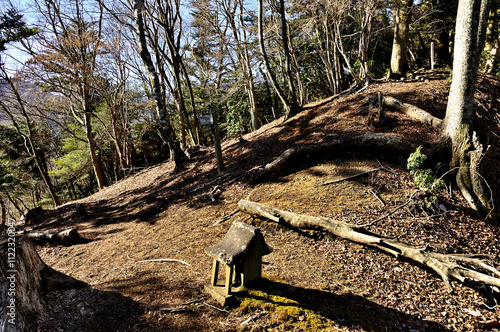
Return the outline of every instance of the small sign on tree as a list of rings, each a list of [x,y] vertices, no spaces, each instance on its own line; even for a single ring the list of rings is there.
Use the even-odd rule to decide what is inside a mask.
[[[213,119],[211,114],[209,115],[204,115],[198,116],[199,120],[201,125],[213,125]]]

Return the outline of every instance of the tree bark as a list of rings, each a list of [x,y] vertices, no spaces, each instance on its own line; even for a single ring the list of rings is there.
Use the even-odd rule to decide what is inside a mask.
[[[364,6],[360,24],[360,36],[358,52],[358,57],[360,64],[360,71],[359,75],[362,81],[366,83],[370,80],[368,64],[368,60],[369,56],[368,54],[372,31],[373,19],[376,14],[376,1],[372,0],[362,2]]]
[[[284,50],[285,60],[285,68],[286,76],[288,81],[289,95],[291,107],[285,113],[285,120],[299,113],[302,107],[299,103],[292,73],[291,59],[291,55],[289,45],[288,24],[286,20],[285,11],[285,7],[284,0],[279,0],[279,8],[281,20],[281,26],[282,42]]]
[[[98,152],[93,132],[92,131],[91,116],[89,111],[84,110],[84,121],[85,131],[86,135],[92,162],[94,173],[96,176],[98,187],[99,189],[103,189],[106,185],[106,180],[103,168],[102,161]]]
[[[0,196],[0,206],[1,212],[0,210],[1,216],[1,221],[0,225],[5,225],[7,220],[7,207],[3,198],[3,197]]]
[[[406,77],[409,67],[408,68],[407,50],[409,38],[410,11],[413,5],[413,0],[403,0],[397,7],[394,14],[394,32],[393,45],[390,64],[390,77],[396,79],[403,77]]]
[[[453,66],[453,77],[450,90],[446,113],[442,129],[444,135],[451,143],[452,157],[450,165],[450,169],[457,169],[456,181],[459,188],[471,207],[482,214],[491,217],[496,222],[491,196],[481,175],[484,160],[490,150],[490,146],[485,146],[481,141],[481,136],[474,130],[473,123],[475,112],[474,92],[481,50],[483,49],[486,21],[486,16],[489,0],[461,0],[459,4],[456,27],[454,61]]]
[[[67,289],[87,287],[88,285],[80,281],[56,271],[45,264],[40,258],[32,242],[26,236],[14,236],[0,237],[0,330],[8,332],[13,331],[33,331],[33,323],[38,315],[43,314],[47,310],[45,301],[43,297],[43,292],[59,289]]]
[[[500,271],[482,261],[483,255],[441,254],[414,247],[408,244],[372,233],[366,230],[367,225],[363,226],[354,225],[330,218],[301,215],[245,200],[240,200],[238,204],[240,210],[255,217],[268,219],[274,222],[287,224],[297,228],[329,232],[344,239],[373,247],[389,255],[393,255],[397,258],[404,257],[429,268],[438,274],[443,280],[450,291],[452,290],[451,279],[464,283],[467,279],[475,279],[487,285],[500,287]],[[493,274],[494,276],[466,267],[463,263],[474,263]]]
[[[432,126],[437,128],[441,126],[443,120],[433,116],[427,112],[413,105],[406,103],[400,101],[392,97],[388,96],[382,96],[382,102],[383,106],[395,110],[399,112],[407,115],[413,118],[424,122]]]

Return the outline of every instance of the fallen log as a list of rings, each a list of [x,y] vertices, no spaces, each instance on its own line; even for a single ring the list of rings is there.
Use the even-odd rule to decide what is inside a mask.
[[[33,231],[25,233],[26,236],[36,242],[48,243],[71,244],[75,244],[81,239],[79,234],[76,229],[67,229],[67,230],[51,232],[39,232]]]
[[[425,248],[417,248],[405,243],[369,232],[365,228],[373,223],[360,226],[329,218],[297,214],[271,207],[258,203],[245,200],[240,200],[238,205],[240,210],[258,218],[265,218],[276,222],[288,224],[296,228],[330,232],[335,235],[350,241],[370,246],[398,258],[403,257],[427,267],[436,272],[443,280],[448,290],[452,290],[451,280],[456,280],[464,284],[467,280],[476,280],[490,286],[500,287],[500,272],[495,267],[485,263],[483,259],[492,257],[484,255],[443,254],[429,251]],[[481,272],[464,264],[480,266],[486,273]]]
[[[424,122],[436,128],[440,127],[443,120],[433,116],[427,112],[414,105],[406,103],[400,101],[395,98],[388,96],[382,96],[382,105],[391,109],[407,115],[413,118]]]

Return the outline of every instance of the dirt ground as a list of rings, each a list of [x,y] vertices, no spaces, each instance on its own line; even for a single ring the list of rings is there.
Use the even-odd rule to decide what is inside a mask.
[[[168,162],[136,174],[87,198],[46,212],[43,221],[34,228],[55,229],[77,228],[85,242],[70,246],[39,245],[38,250],[43,260],[50,266],[87,283],[90,287],[78,290],[53,291],[47,294],[48,312],[36,322],[38,331],[419,331],[471,331],[498,330],[500,315],[497,294],[479,285],[454,283],[454,291],[450,294],[438,276],[424,268],[327,234],[300,231],[238,213],[227,220],[220,219],[236,210],[239,199],[246,199],[299,213],[328,217],[362,225],[380,217],[404,203],[416,188],[405,168],[406,156],[396,156],[377,151],[366,153],[344,152],[309,157],[272,182],[250,185],[252,174],[281,154],[287,148],[301,144],[322,142],[336,136],[364,132],[389,133],[417,141],[433,141],[439,137],[436,130],[400,114],[388,112],[383,126],[373,126],[368,119],[367,101],[379,92],[416,105],[442,118],[446,107],[449,74],[445,72],[423,73],[427,81],[374,83],[364,91],[313,105],[287,122],[275,121],[250,134],[223,142],[223,148],[227,171],[221,175],[217,175],[212,149],[203,148],[193,155],[193,160],[178,173],[172,174],[172,165]],[[441,194],[437,201],[447,210],[425,210],[419,200],[371,227],[370,231],[435,251],[446,253],[480,253],[492,255],[494,266],[499,267],[500,242],[497,228],[474,216],[455,188],[450,194]],[[250,293],[239,295],[240,305],[232,308],[222,308],[204,292],[204,285],[209,283],[212,263],[204,249],[220,241],[236,219],[259,226],[274,252],[264,257],[263,274],[266,279]],[[481,126],[499,136],[500,80],[481,76],[478,97]],[[494,193],[498,193],[500,149],[495,148],[486,169],[486,177]],[[387,168],[356,179],[329,185],[321,184],[381,167]],[[89,214],[85,217],[76,215],[75,203],[81,204]],[[221,194],[214,202],[209,195],[217,187]],[[153,259],[172,259],[167,262],[157,262]]]

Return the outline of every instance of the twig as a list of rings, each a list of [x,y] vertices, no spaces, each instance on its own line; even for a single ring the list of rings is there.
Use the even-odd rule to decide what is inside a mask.
[[[370,191],[380,203],[384,206],[385,206],[385,203],[380,196],[371,189],[370,190]]]
[[[181,306],[186,305],[191,305],[199,303],[204,301],[206,299],[204,298],[200,298],[198,299],[197,299],[183,303],[182,302]]]
[[[370,174],[377,171],[385,169],[382,167],[378,167],[380,168],[370,170],[365,172],[359,173],[352,176],[351,176],[341,179],[338,180],[327,182],[320,185],[322,186],[339,183],[345,181],[360,177],[366,175]]]
[[[179,307],[167,308],[160,308],[159,311],[163,313],[163,312],[172,313],[177,313],[184,312],[188,311],[188,307],[186,306],[177,306]]]
[[[249,322],[259,318],[264,315],[267,314],[267,311],[260,311],[258,312],[253,314],[242,322],[241,321],[240,325],[245,325],[249,323]]]
[[[189,311],[188,306],[191,305],[198,303],[199,303],[205,300],[205,298],[199,298],[201,299],[197,299],[187,302],[183,303],[176,307],[166,308],[167,307],[161,308],[159,310],[160,312],[177,313],[182,312]]]
[[[240,211],[239,209],[238,209],[234,211],[218,220],[210,226],[213,227],[229,219]]]
[[[217,307],[209,304],[205,302],[202,303],[202,304],[214,309],[218,310],[222,312],[224,312],[230,314],[230,312],[228,311]]]
[[[389,172],[393,174],[397,174],[398,173],[394,170],[386,166],[383,166],[381,162],[377,159],[375,159],[383,170]]]
[[[175,259],[152,259],[148,260],[144,260],[136,261],[137,263],[154,262],[178,262],[185,265],[190,266],[191,266],[190,264],[184,261]]]
[[[399,210],[405,207],[412,201],[413,197],[416,193],[420,191],[421,190],[416,190],[416,191],[412,193],[412,194],[407,200],[405,203],[399,206],[385,215],[385,216],[379,218],[369,223],[362,225],[357,226],[358,228],[362,228],[371,226],[376,223],[387,218]]]

